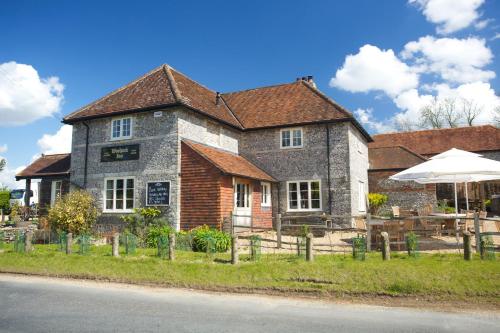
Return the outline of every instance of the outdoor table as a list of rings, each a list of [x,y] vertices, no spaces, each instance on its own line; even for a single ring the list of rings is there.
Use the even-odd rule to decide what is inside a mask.
[[[432,213],[429,215],[439,217],[443,217],[444,224],[446,225],[446,230],[448,230],[448,235],[451,235],[451,232],[449,231],[451,228],[455,229],[455,232],[458,237],[458,234],[459,224],[464,224],[466,223],[459,220],[457,219],[461,218],[465,218],[466,214],[445,213]]]

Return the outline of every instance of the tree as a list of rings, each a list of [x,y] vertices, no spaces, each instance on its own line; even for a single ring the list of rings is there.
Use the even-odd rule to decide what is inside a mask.
[[[473,122],[481,113],[483,109],[482,107],[478,106],[478,105],[474,100],[462,98],[462,109],[461,114],[464,119],[469,126],[473,126]]]
[[[444,111],[442,103],[440,102],[434,97],[433,101],[429,104],[421,108],[420,122],[420,126],[424,128],[444,128]]]
[[[461,117],[460,113],[456,111],[456,103],[455,99],[451,98],[446,98],[446,99],[440,102],[443,112],[443,116],[444,120],[450,128],[458,127]]]
[[[496,107],[495,106],[494,113],[494,121],[497,127],[500,127],[500,105]]]
[[[6,163],[5,159],[0,159],[0,172],[4,170]]]

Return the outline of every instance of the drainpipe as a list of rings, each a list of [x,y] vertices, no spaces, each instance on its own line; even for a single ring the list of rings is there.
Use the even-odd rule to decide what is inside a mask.
[[[326,134],[326,138],[327,158],[327,177],[328,193],[328,211],[330,215],[332,214],[332,210],[331,206],[332,204],[331,191],[331,185],[330,166],[331,166],[330,161],[330,142],[329,123],[325,124]]]
[[[89,127],[87,123],[85,122],[83,122],[83,124],[86,128],[86,136],[85,151],[84,170],[84,175],[83,188],[86,189],[87,181],[88,160],[88,155],[89,137]]]

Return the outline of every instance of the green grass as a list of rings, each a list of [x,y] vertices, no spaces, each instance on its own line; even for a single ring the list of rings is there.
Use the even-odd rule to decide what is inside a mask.
[[[249,261],[248,255],[240,255],[240,265],[234,266],[229,264],[230,254],[217,254],[208,259],[205,254],[181,251],[176,251],[176,261],[172,262],[155,257],[155,249],[138,249],[136,255],[117,258],[111,257],[111,246],[92,247],[89,255],[67,255],[58,251],[56,245],[35,245],[35,251],[28,254],[12,252],[12,245],[6,245],[4,253],[0,253],[0,272],[21,273],[77,278],[100,279],[121,282],[155,284],[165,286],[184,287],[213,290],[254,291],[270,293],[299,294],[332,297],[406,296],[455,301],[487,302],[498,308],[500,304],[500,261],[481,261],[477,256],[470,262],[464,261],[459,254],[422,254],[417,258],[410,258],[403,254],[393,253],[390,261],[383,262],[379,253],[369,253],[365,261],[354,261],[350,255],[317,255],[311,264],[293,255],[263,255],[259,262]]]

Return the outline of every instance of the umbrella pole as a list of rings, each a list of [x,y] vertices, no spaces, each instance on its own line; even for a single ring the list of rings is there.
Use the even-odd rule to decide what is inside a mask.
[[[457,248],[460,254],[459,240],[458,227],[458,208],[457,189],[457,184],[455,181],[454,186],[454,190],[455,208],[455,213],[456,217],[455,222],[455,232],[456,236]]]
[[[465,190],[466,206],[466,210],[469,211],[469,207],[468,194],[468,185],[466,181],[465,184]]]

